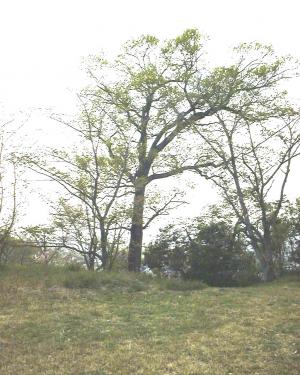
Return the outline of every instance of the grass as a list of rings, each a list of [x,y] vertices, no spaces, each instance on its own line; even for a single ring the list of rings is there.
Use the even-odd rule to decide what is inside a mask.
[[[182,282],[152,281],[146,277],[125,274],[97,274],[89,286],[94,288],[83,288],[80,282],[76,286],[76,273],[56,268],[36,267],[10,267],[0,269],[0,375],[30,374],[57,375],[159,374],[202,375],[298,375],[300,371],[300,281],[295,279],[284,279],[270,284],[244,288],[206,288]],[[78,279],[90,278],[85,271],[77,271]]]

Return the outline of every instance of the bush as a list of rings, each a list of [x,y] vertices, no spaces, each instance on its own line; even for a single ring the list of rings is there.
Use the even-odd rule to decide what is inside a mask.
[[[186,251],[186,238],[183,236],[181,231],[177,229],[174,225],[169,225],[160,230],[160,234],[155,241],[150,243],[146,248],[144,254],[144,261],[145,265],[149,266],[152,271],[157,275],[162,274],[165,269],[176,271],[182,273],[186,267],[187,256]]]
[[[248,252],[246,246],[241,237],[236,238],[233,234],[233,229],[228,225],[223,222],[206,222],[202,220],[197,220],[189,228],[177,228],[173,226],[168,226],[161,231],[158,238],[147,247],[145,254],[145,263],[152,268],[155,267],[160,270],[160,274],[165,268],[176,274],[180,274],[183,278],[191,280],[200,280],[209,285],[214,286],[242,286],[249,285],[257,281],[257,272],[254,254]]]

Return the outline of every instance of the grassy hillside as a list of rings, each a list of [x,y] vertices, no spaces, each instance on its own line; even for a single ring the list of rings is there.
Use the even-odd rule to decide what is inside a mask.
[[[244,288],[202,288],[201,284],[191,284],[151,281],[144,277],[124,274],[88,276],[85,271],[75,272],[52,268],[34,267],[11,267],[0,270],[0,375],[21,375],[55,375],[146,374],[233,375],[299,375],[300,368],[300,281],[287,279],[270,284]],[[93,289],[77,288],[85,285],[92,285]]]

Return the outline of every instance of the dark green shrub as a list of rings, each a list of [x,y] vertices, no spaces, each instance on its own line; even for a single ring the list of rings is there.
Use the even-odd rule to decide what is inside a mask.
[[[160,230],[159,236],[151,243],[146,247],[144,254],[144,264],[148,265],[156,274],[162,273],[164,269],[168,268],[183,274],[186,267],[187,255],[186,251],[187,247],[186,239],[181,231],[177,229],[174,225],[169,225],[164,228]]]
[[[243,286],[248,285],[256,281],[257,274],[255,257],[253,253],[248,252],[245,245],[241,240],[234,238],[230,227],[224,223],[211,223],[207,224],[199,223],[195,237],[191,241],[188,261],[189,267],[186,273],[186,277],[194,279],[199,279],[213,286]]]
[[[223,222],[208,222],[198,219],[189,227],[181,227],[169,226],[162,230],[158,238],[147,247],[145,254],[145,263],[152,268],[158,269],[162,272],[167,269],[181,275],[184,279],[193,280],[200,280],[209,285],[214,286],[244,286],[256,282],[258,273],[256,267],[256,263],[254,254],[248,251],[245,243],[242,237],[235,236],[231,227]]]

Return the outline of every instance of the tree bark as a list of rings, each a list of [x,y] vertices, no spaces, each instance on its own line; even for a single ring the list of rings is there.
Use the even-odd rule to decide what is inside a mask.
[[[276,277],[273,263],[268,261],[261,264],[262,268],[262,277],[264,282],[269,282],[273,281]]]
[[[273,281],[276,277],[275,267],[274,262],[274,252],[272,240],[271,236],[270,227],[269,225],[266,225],[264,229],[263,250],[263,258],[261,262],[262,269],[263,279],[264,282],[268,282]]]
[[[90,271],[94,271],[95,267],[95,261],[94,257],[89,254],[86,260],[86,265],[88,270]]]
[[[139,272],[141,267],[142,242],[143,240],[143,219],[145,199],[145,185],[143,185],[135,188],[133,207],[131,228],[130,233],[130,239],[128,257],[128,270],[132,272]]]
[[[263,240],[260,245],[257,240],[254,240],[249,236],[251,240],[251,244],[258,260],[260,265],[260,267],[262,274],[262,279],[264,282],[268,282],[272,281],[276,278],[276,274],[274,260],[274,252],[272,246],[272,242],[270,237],[270,233],[268,230],[267,233],[265,231]]]
[[[101,241],[101,254],[102,268],[105,269],[106,269],[108,265],[108,261],[107,242],[107,234],[106,232],[104,223],[100,223]]]

